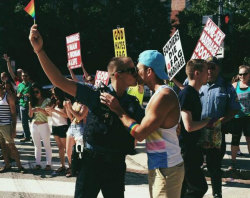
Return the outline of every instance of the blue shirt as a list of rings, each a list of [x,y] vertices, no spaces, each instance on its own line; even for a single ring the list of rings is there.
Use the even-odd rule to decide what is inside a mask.
[[[225,80],[220,76],[219,76],[215,83],[211,84],[211,85],[207,83],[207,84],[202,86],[199,92],[200,92],[200,98],[202,105],[202,113],[201,118],[203,119],[208,117],[213,118],[219,118],[224,117],[228,110],[240,110],[240,105],[237,100],[237,96],[234,87],[230,84],[225,82]]]

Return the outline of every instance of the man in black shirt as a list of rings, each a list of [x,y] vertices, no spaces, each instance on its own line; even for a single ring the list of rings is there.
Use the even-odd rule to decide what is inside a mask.
[[[206,61],[202,60],[195,59],[188,62],[186,66],[186,73],[188,77],[189,81],[189,85],[184,88],[179,94],[179,99],[181,107],[181,114],[182,118],[181,125],[182,125],[181,130],[180,145],[181,145],[185,168],[185,178],[183,183],[182,192],[182,197],[189,198],[189,197],[196,198],[201,198],[206,192],[208,187],[204,176],[202,171],[200,167],[203,162],[202,150],[197,144],[200,137],[200,129],[206,126],[209,122],[209,120],[201,120],[201,114],[202,108],[199,96],[199,90],[203,84],[207,83],[207,78],[208,74],[207,69],[207,65]]]

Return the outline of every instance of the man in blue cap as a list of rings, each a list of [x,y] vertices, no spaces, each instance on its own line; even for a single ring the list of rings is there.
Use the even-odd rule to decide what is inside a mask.
[[[130,117],[122,108],[114,97],[104,92],[101,96],[102,102],[118,115],[123,123],[129,130],[131,135],[139,141],[146,139],[146,144],[148,159],[149,179],[150,197],[180,197],[182,183],[184,176],[184,167],[178,138],[176,133],[180,119],[180,107],[176,93],[171,88],[164,84],[163,80],[168,79],[168,76],[165,71],[165,63],[164,56],[156,50],[146,50],[139,55],[139,62],[137,66],[139,77],[151,90],[155,92],[151,98],[146,108],[145,116],[140,124]]]

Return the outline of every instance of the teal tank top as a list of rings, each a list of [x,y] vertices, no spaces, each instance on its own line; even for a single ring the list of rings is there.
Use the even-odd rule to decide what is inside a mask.
[[[246,116],[250,116],[250,89],[249,85],[248,88],[243,90],[244,89],[240,89],[240,82],[237,82],[236,92],[238,97],[239,102],[241,106],[241,109],[238,114],[235,115],[235,118],[245,117]]]

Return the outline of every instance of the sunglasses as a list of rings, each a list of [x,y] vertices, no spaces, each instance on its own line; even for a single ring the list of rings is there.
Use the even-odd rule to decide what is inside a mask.
[[[38,91],[34,91],[34,94],[39,94],[41,92],[37,90]]]
[[[22,75],[22,77],[27,77],[29,75]]]
[[[245,76],[249,74],[247,73],[240,73],[237,75],[241,76]]]
[[[137,68],[135,67],[131,67],[133,68],[124,69],[126,70],[121,70],[117,71],[110,75],[113,76],[114,76],[115,73],[127,73],[132,75],[137,74]]]

